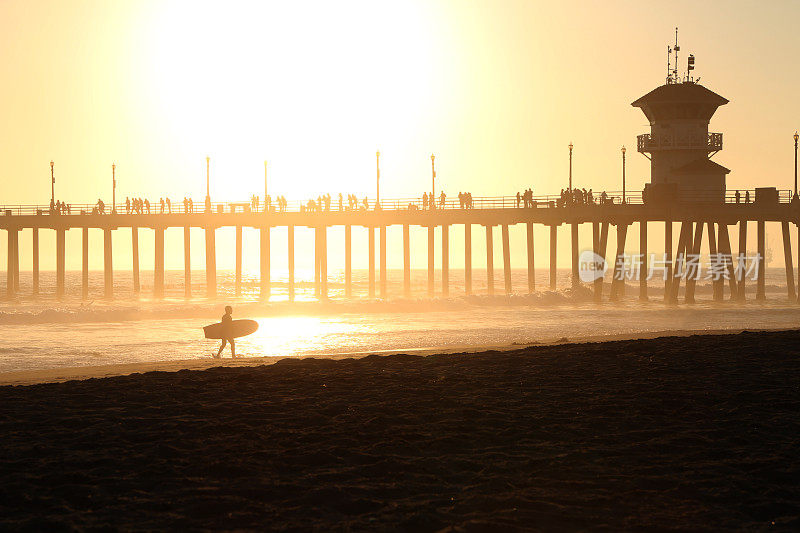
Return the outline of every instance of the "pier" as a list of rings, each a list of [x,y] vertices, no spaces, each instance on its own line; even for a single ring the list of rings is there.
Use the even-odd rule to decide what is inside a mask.
[[[9,299],[41,295],[39,280],[40,236],[42,231],[56,232],[56,297],[66,297],[65,279],[66,231],[79,230],[82,235],[82,299],[89,295],[89,229],[102,229],[104,297],[114,299],[114,257],[111,232],[130,228],[134,294],[140,294],[139,232],[154,231],[154,257],[153,298],[164,297],[164,230],[183,227],[185,297],[201,296],[192,293],[190,228],[201,228],[205,233],[206,298],[217,296],[216,265],[216,229],[235,227],[235,294],[241,295],[243,228],[257,228],[260,259],[260,297],[269,299],[271,287],[271,233],[285,230],[288,244],[288,296],[291,301],[295,295],[295,227],[314,229],[314,294],[321,299],[328,298],[328,229],[339,226],[345,228],[344,297],[352,297],[352,226],[366,227],[369,241],[369,298],[388,298],[386,281],[387,227],[403,226],[403,293],[392,297],[410,296],[410,254],[413,249],[427,248],[428,297],[435,295],[435,248],[441,246],[440,293],[444,298],[452,294],[449,287],[450,231],[464,231],[464,294],[472,294],[472,227],[484,227],[489,295],[497,293],[493,283],[495,262],[493,241],[497,227],[501,241],[502,294],[512,294],[510,251],[509,227],[524,224],[528,277],[523,292],[535,292],[534,227],[550,228],[549,289],[556,288],[557,227],[569,226],[572,287],[591,286],[596,301],[623,299],[625,281],[612,273],[620,271],[629,227],[639,225],[639,254],[647,270],[648,231],[661,226],[665,233],[665,256],[669,261],[663,296],[666,303],[677,303],[682,282],[685,302],[694,303],[696,278],[684,277],[689,257],[698,255],[704,237],[711,254],[721,257],[728,276],[713,282],[713,300],[745,301],[746,276],[743,261],[754,254],[757,259],[756,300],[765,300],[766,222],[781,224],[788,299],[797,301],[800,273],[794,274],[795,253],[800,266],[800,250],[792,251],[790,235],[792,228],[800,235],[800,202],[793,200],[791,191],[763,190],[751,192],[755,202],[743,203],[729,192],[722,203],[643,203],[642,193],[627,193],[624,205],[619,193],[610,193],[603,203],[565,204],[552,196],[533,197],[526,208],[513,197],[474,198],[469,207],[451,199],[432,207],[418,199],[382,200],[380,207],[311,209],[289,204],[282,208],[238,202],[209,204],[200,213],[175,205],[167,212],[127,213],[125,205],[117,205],[102,214],[91,206],[71,206],[69,214],[51,214],[47,206],[3,206],[0,210],[0,228],[7,233],[6,295]],[[609,294],[603,295],[603,277],[589,283],[580,281],[580,251],[589,249],[607,262],[612,276]],[[19,294],[19,263],[22,250],[20,231],[31,229],[32,295]],[[427,228],[427,243],[410,242],[410,226]],[[585,223],[592,227],[592,242],[579,243],[579,227]],[[756,250],[746,249],[748,225],[758,233]],[[639,281],[638,299],[648,300],[648,286],[643,273]],[[738,227],[739,243],[734,256],[728,227]],[[616,227],[616,251],[607,249],[610,227]],[[679,227],[678,243],[672,243],[673,224]],[[435,242],[435,228],[440,228],[440,242]]]

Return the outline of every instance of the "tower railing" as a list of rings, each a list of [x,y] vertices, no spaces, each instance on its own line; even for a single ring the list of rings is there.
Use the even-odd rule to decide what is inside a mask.
[[[650,134],[642,134],[637,136],[637,150],[641,153],[646,153],[663,150],[686,149],[702,149],[710,152],[714,152],[722,150],[723,133],[710,132],[704,136],[700,135]]]

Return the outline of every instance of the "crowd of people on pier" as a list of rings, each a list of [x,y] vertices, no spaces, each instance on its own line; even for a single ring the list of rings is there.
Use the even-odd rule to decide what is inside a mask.
[[[71,214],[71,205],[64,202],[58,201],[53,202],[51,199],[50,207],[50,211],[49,209],[50,214],[59,215],[64,215]]]
[[[514,205],[518,208],[534,208],[538,206],[563,207],[612,204],[621,198],[611,197],[604,191],[596,196],[592,189],[562,189],[557,198],[549,197],[535,199],[531,187],[516,193]],[[126,214],[174,213],[171,199],[167,197],[159,198],[158,203],[139,197],[126,197],[124,205]],[[381,203],[365,197],[360,200],[356,194],[346,194],[338,193],[338,212],[351,211],[381,210]],[[274,199],[268,195],[262,200],[258,195],[252,195],[249,208],[254,212],[287,212],[288,204],[285,196],[278,196]],[[424,191],[420,199],[409,202],[405,208],[411,210],[444,208],[448,207],[447,196],[443,190],[436,195]],[[300,212],[331,212],[332,200],[331,194],[326,193],[310,199],[299,206]],[[53,215],[66,215],[72,213],[72,206],[62,201],[50,201],[49,212]],[[475,209],[472,193],[459,191],[458,196],[458,208],[463,209]],[[751,191],[736,191],[727,200],[737,203],[751,204]],[[116,213],[116,205],[109,210],[102,199],[98,199],[91,210],[91,214],[107,214]],[[182,213],[194,213],[195,209],[193,199],[184,196]],[[212,205],[207,197],[204,211],[208,212],[212,210]],[[642,194],[642,201],[646,202],[648,194],[646,189]],[[792,202],[800,202],[800,198],[794,197]],[[454,208],[456,204],[452,200],[449,207]]]

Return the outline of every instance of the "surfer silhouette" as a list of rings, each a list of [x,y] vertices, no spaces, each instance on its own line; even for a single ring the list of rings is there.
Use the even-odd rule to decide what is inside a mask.
[[[225,306],[225,314],[221,317],[222,329],[222,341],[216,357],[219,358],[227,343],[230,343],[231,351],[231,356],[235,358],[235,344],[232,332],[232,306]]]

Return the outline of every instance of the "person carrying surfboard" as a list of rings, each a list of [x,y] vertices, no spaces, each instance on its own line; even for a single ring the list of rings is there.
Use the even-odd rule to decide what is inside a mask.
[[[222,327],[222,332],[221,345],[216,356],[217,358],[221,358],[221,354],[225,347],[226,343],[230,343],[232,358],[236,357],[235,352],[235,345],[234,338],[232,334],[232,306],[225,306],[225,313],[222,317],[221,321]]]

